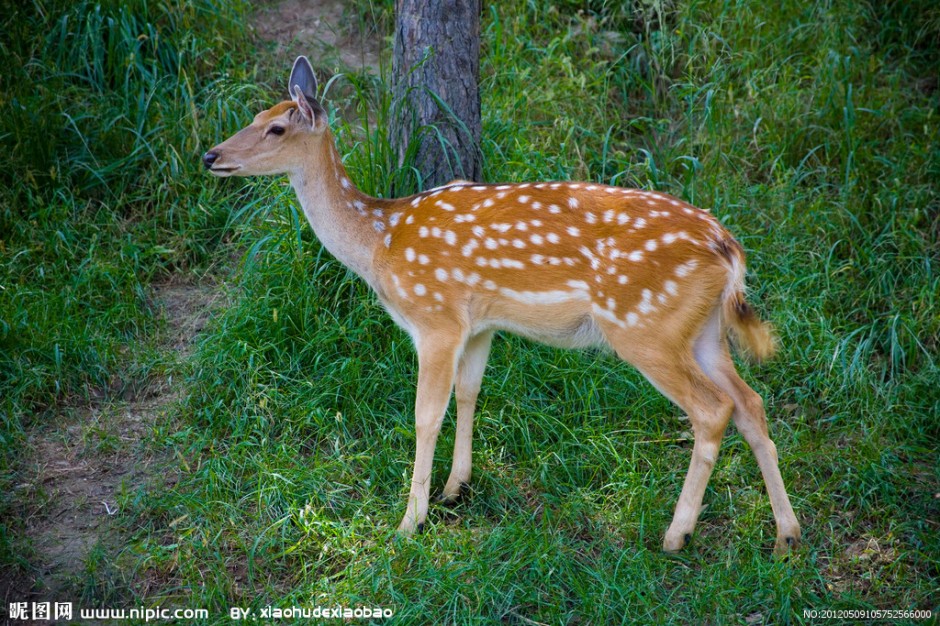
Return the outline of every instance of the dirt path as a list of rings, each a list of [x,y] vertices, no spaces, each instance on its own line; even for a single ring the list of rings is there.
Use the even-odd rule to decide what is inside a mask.
[[[265,3],[260,7],[253,21],[255,31],[261,40],[273,45],[271,62],[278,68],[288,67],[297,55],[307,55],[316,68],[330,69],[334,73],[341,71],[369,71],[377,73],[380,63],[380,53],[384,46],[381,36],[372,29],[361,16],[356,15],[350,3],[339,0],[281,0]]]
[[[31,553],[26,555],[32,567],[29,575],[5,582],[4,601],[73,601],[99,582],[94,573],[112,566],[112,560],[126,543],[114,517],[120,514],[121,492],[132,492],[149,483],[165,461],[147,445],[154,424],[167,421],[184,394],[181,377],[171,374],[181,371],[197,336],[215,309],[223,304],[223,290],[216,283],[154,285],[152,303],[166,320],[167,330],[155,346],[164,357],[167,374],[148,375],[145,380],[124,382],[120,399],[95,403],[90,406],[64,408],[55,419],[28,434],[28,457],[23,461],[24,480],[15,487],[24,506],[25,528]],[[172,481],[173,472],[168,472],[166,480]]]

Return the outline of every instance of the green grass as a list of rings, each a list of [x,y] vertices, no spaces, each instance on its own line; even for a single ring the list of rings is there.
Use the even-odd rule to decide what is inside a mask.
[[[396,537],[412,465],[415,358],[407,336],[394,327],[366,287],[319,247],[283,181],[217,181],[199,173],[199,152],[233,132],[282,93],[282,76],[259,76],[242,27],[249,14],[240,4],[197,3],[184,9],[140,1],[128,7],[46,3],[42,12],[10,7],[4,14],[2,101],[0,288],[1,494],[16,484],[24,433],[63,407],[147,374],[161,357],[133,350],[161,329],[147,292],[153,281],[215,273],[234,281],[233,300],[202,336],[188,372],[188,397],[173,420],[154,425],[154,444],[181,474],[172,486],[125,492],[120,505],[129,540],[111,567],[99,552],[88,559],[87,601],[209,608],[221,624],[229,606],[393,605],[399,622],[618,623],[805,623],[803,609],[931,609],[937,614],[939,489],[937,455],[940,221],[939,12],[929,3],[761,3],[739,0],[639,3],[635,13],[606,2],[488,4],[483,15],[481,79],[486,180],[584,179],[668,191],[716,212],[749,253],[751,298],[778,329],[782,350],[766,367],[741,366],[743,375],[764,396],[785,482],[804,530],[804,546],[786,562],[771,558],[774,524],[759,470],[741,436],[728,429],[693,544],[679,557],[666,557],[659,549],[688,465],[690,447],[680,413],[630,368],[603,354],[554,350],[505,335],[495,343],[477,412],[472,495],[452,508],[432,505],[427,533],[414,539]],[[347,166],[362,189],[381,195],[416,184],[414,174],[394,163],[383,132],[391,101],[385,81],[350,76],[330,85],[330,107],[349,112],[333,123]],[[2,522],[0,562],[27,569],[18,523]],[[453,444],[452,411],[438,444],[432,493],[444,486]],[[367,13],[387,30],[391,11],[385,2]],[[0,510],[18,510],[15,496],[5,495]],[[242,260],[233,268],[221,261],[235,249]]]

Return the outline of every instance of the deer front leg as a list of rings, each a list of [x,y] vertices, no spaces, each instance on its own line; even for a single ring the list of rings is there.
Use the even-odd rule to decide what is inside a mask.
[[[415,411],[416,427],[416,455],[410,493],[406,512],[398,530],[405,534],[412,534],[415,530],[422,531],[427,514],[434,450],[454,382],[456,364],[462,341],[456,344],[452,335],[444,337],[423,338],[417,342],[419,370]]]
[[[460,495],[463,486],[469,483],[472,471],[472,436],[475,408],[493,336],[493,331],[488,331],[470,338],[458,363],[455,390],[457,416],[456,431],[452,470],[443,491],[443,500],[449,502],[456,500]]]

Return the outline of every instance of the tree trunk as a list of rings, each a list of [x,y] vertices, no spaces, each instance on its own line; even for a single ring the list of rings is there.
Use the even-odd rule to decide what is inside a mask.
[[[389,122],[389,135],[393,148],[398,150],[399,164],[405,163],[408,152],[414,153],[414,165],[421,174],[423,188],[438,186],[456,178],[479,181],[482,174],[482,159],[480,151],[481,119],[478,83],[479,59],[480,0],[397,0],[393,64],[394,103]]]

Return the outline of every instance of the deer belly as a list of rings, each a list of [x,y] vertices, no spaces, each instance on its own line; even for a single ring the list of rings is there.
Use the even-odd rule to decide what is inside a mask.
[[[607,342],[590,312],[590,304],[586,300],[533,304],[523,304],[514,300],[501,298],[498,302],[491,303],[480,323],[476,327],[480,330],[496,329],[511,332],[551,346],[567,348],[577,348],[606,346]]]

